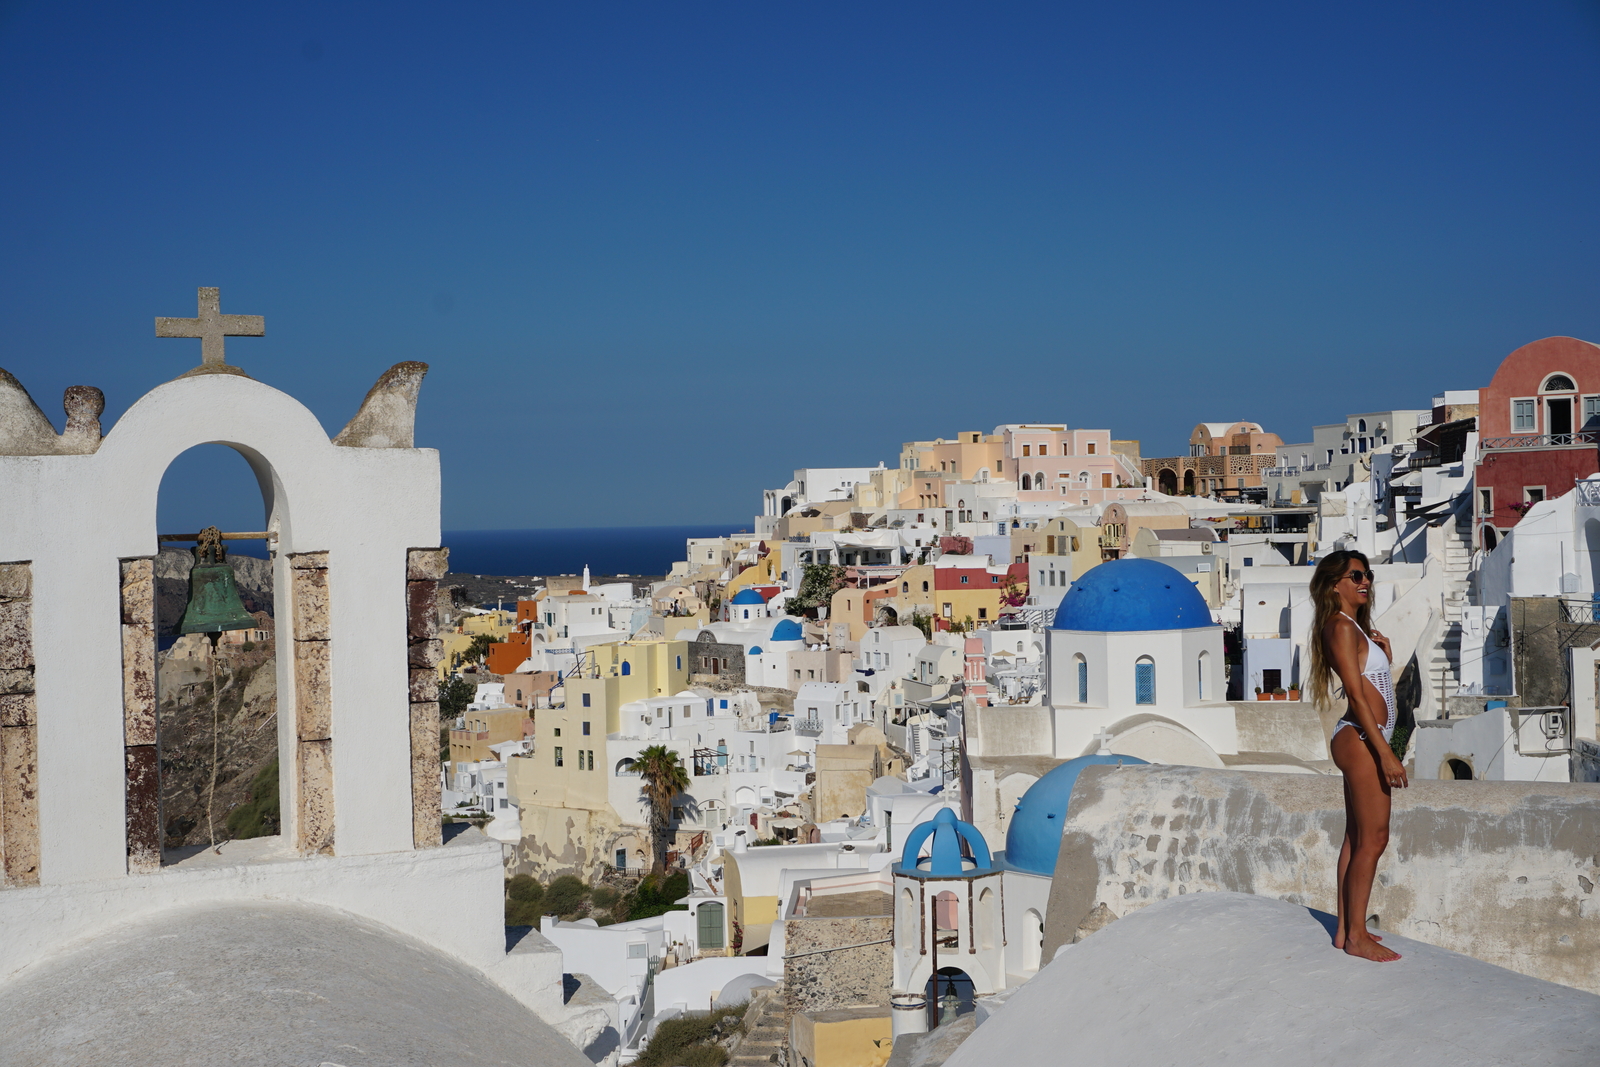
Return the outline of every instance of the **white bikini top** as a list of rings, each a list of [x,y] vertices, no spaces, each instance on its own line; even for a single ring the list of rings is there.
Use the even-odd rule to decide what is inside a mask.
[[[1386,703],[1388,720],[1384,730],[1392,730],[1396,720],[1396,706],[1391,671],[1391,663],[1381,647],[1375,643],[1353,618],[1342,611],[1339,613],[1354,623],[1367,642],[1366,664],[1361,673],[1365,677],[1371,681]]]

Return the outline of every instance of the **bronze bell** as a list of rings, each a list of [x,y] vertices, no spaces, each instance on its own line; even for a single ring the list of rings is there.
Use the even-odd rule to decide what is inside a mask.
[[[213,525],[199,533],[199,544],[193,550],[195,561],[190,574],[190,591],[183,617],[178,628],[178,634],[201,633],[216,634],[255,627],[258,623],[246,610],[238,594],[233,570],[227,562],[220,530]]]

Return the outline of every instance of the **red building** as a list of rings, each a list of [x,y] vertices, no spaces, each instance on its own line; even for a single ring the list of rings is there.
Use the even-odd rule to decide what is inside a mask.
[[[1475,471],[1475,541],[1481,548],[1492,549],[1504,531],[1514,526],[1533,502],[1566,494],[1580,480],[1600,471],[1600,346],[1569,337],[1550,337],[1523,346],[1506,357],[1480,396],[1478,421],[1479,455]]]

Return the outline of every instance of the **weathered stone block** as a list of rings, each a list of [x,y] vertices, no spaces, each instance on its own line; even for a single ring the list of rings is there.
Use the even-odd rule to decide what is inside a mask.
[[[407,580],[431,580],[436,581],[444,578],[448,570],[448,562],[449,548],[412,549],[408,551],[407,566]]]
[[[435,702],[438,698],[438,678],[436,670],[428,669],[412,669],[410,673],[409,698],[413,703],[420,702]]]
[[[34,692],[34,671],[30,668],[0,670],[0,694],[30,694]]]
[[[156,745],[152,744],[128,746],[125,751],[126,791],[126,830],[128,867],[129,873],[148,873],[161,869],[161,837],[159,764]]]
[[[36,725],[36,699],[33,693],[0,694],[0,728],[11,727],[32,726]]]
[[[31,599],[0,600],[0,669],[11,670],[33,667],[34,657],[31,635]]]
[[[10,599],[32,597],[31,581],[31,564],[26,562],[0,564],[0,598]]]
[[[31,726],[0,728],[0,825],[4,851],[0,861],[6,882],[12,885],[36,885],[39,881],[39,839],[36,744],[36,728]]]
[[[121,599],[122,619],[123,625],[154,625],[154,606],[155,584],[152,559],[126,559],[121,561]]]
[[[329,606],[327,580],[328,572],[324,569],[295,570],[293,577],[294,599],[294,637],[300,640],[327,640],[329,636]]]
[[[408,662],[410,667],[420,669],[426,669],[436,668],[442,658],[442,641],[437,639],[431,640],[415,641],[410,644],[408,650]]]
[[[408,612],[408,638],[412,641],[428,640],[437,636],[437,618],[435,605],[438,587],[438,582],[429,580],[416,580],[407,582]]]
[[[433,752],[422,756],[412,756],[412,787],[414,848],[436,847],[442,843],[440,764],[436,747]]]
[[[325,550],[317,552],[311,552],[290,554],[289,559],[291,568],[295,570],[305,570],[326,569],[328,565],[328,554]]]
[[[299,771],[299,835],[298,848],[303,853],[334,854],[334,791],[331,740],[307,740],[297,744]]]
[[[433,702],[418,702],[410,705],[411,747],[413,754],[431,752],[437,761],[440,746],[439,731],[441,727],[439,704]]]
[[[331,737],[331,654],[329,641],[294,641],[294,665],[297,737],[302,741],[320,740]]]

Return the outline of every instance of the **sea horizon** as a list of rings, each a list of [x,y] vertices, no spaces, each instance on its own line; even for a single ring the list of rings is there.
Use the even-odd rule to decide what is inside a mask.
[[[580,574],[586,565],[594,575],[666,575],[674,562],[684,558],[685,542],[688,538],[719,537],[751,529],[750,522],[659,526],[559,528],[507,530],[449,530],[442,533],[442,543],[450,549],[450,573],[501,576]]]

